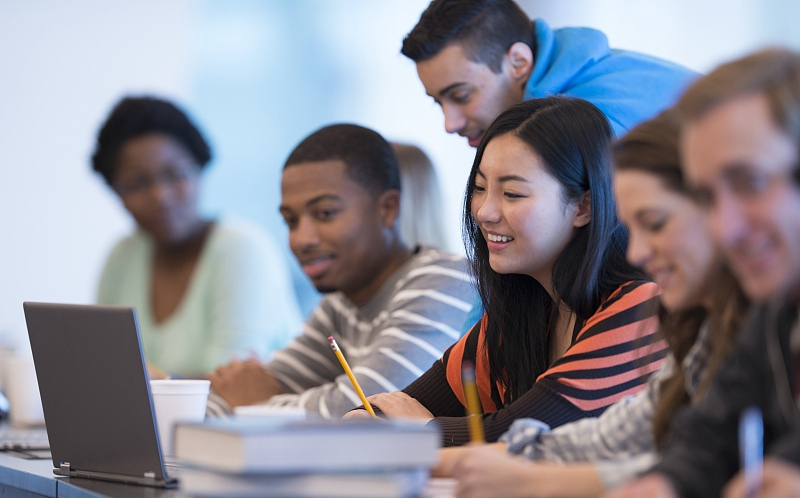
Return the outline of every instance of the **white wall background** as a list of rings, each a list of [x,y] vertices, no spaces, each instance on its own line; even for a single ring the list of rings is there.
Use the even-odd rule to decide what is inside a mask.
[[[113,242],[133,228],[119,204],[101,181],[90,172],[88,161],[95,133],[111,106],[125,93],[153,93],[175,99],[189,109],[210,137],[217,157],[205,180],[204,210],[214,215],[229,213],[261,222],[284,246],[285,232],[277,215],[279,167],[294,145],[312,130],[331,122],[350,121],[373,127],[390,139],[419,143],[436,162],[447,208],[444,213],[452,250],[460,250],[461,195],[473,154],[462,138],[445,135],[440,111],[424,93],[411,62],[399,55],[400,42],[427,4],[427,0],[315,0],[233,1],[59,0],[4,0],[0,8],[0,343],[26,343],[21,301],[26,300],[91,303],[103,258]],[[800,3],[786,0],[525,0],[520,3],[532,17],[545,17],[553,26],[584,25],[605,30],[613,46],[651,53],[705,72],[720,62],[769,43],[800,45],[800,33],[792,21],[800,18]]]
[[[124,92],[149,90],[186,101],[190,84],[190,30],[193,20],[189,1],[160,2],[153,0],[123,2],[83,1],[72,2],[15,0],[0,2],[0,332],[3,342],[21,342],[25,335],[21,301],[91,302],[100,264],[112,241],[132,226],[100,180],[88,172],[88,160],[94,135],[109,106]]]

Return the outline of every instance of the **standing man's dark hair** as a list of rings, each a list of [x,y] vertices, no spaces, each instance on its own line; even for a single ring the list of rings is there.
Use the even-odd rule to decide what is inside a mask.
[[[513,0],[434,0],[423,13],[418,23],[404,39],[401,53],[415,62],[427,60],[435,56],[445,47],[453,42],[461,43],[470,60],[485,64],[497,74],[501,71],[503,57],[514,42],[521,42],[527,44],[535,55],[535,41],[533,24],[524,11]]]
[[[353,124],[337,124],[324,127],[316,131],[302,141],[291,153],[284,166],[284,170],[294,164],[340,160],[345,163],[347,175],[356,182],[371,191],[378,193],[393,189],[401,191],[401,185],[398,160],[390,144],[378,132]]]

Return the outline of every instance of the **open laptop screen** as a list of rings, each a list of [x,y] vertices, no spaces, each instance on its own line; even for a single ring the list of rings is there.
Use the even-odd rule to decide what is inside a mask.
[[[165,473],[150,395],[145,363],[138,333],[135,311],[131,308],[104,306],[87,306],[27,302],[23,304],[36,371],[54,466],[62,473],[74,476],[92,477],[164,486]]]

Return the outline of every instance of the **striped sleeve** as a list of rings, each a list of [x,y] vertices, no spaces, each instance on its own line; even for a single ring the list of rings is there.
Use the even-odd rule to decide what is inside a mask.
[[[551,389],[562,396],[582,412],[590,416],[599,415],[604,409],[620,399],[640,391],[649,375],[660,368],[661,361],[668,352],[666,341],[653,341],[658,328],[658,320],[654,313],[657,307],[658,286],[651,282],[632,282],[622,286],[606,300],[595,315],[589,318],[578,334],[577,339],[564,355],[537,379],[537,383]],[[561,424],[544,421],[553,427]]]
[[[672,375],[674,368],[674,358],[668,354],[660,369],[649,378],[646,388],[634,396],[625,398],[612,405],[598,417],[591,417],[561,426],[552,431],[542,433],[538,438],[531,453],[535,460],[563,461],[568,462],[622,459],[650,452],[654,452],[656,448],[653,433],[652,418],[661,383]]]
[[[495,411],[484,415],[484,430],[487,441],[494,442],[508,429],[513,421],[520,418],[534,418],[554,427],[586,417],[597,416],[613,403],[642,389],[651,373],[657,370],[668,349],[665,342],[654,339],[659,324],[655,314],[658,289],[652,282],[638,281],[624,284],[607,299],[600,308],[584,325],[566,353],[538,378],[533,387],[517,400]],[[448,446],[462,445],[469,441],[469,432],[466,419],[462,417],[435,417],[444,434],[443,443]],[[479,392],[485,412],[499,405],[495,388],[481,393],[479,380]],[[450,382],[454,394],[459,395],[459,389]],[[491,396],[490,400],[483,401],[485,396]]]
[[[268,372],[281,382],[285,394],[274,397],[266,404],[281,406],[302,406],[298,403],[300,395],[312,388],[334,381],[341,372],[341,368],[332,352],[327,336],[336,334],[334,323],[334,315],[330,296],[326,296],[314,310],[303,328],[303,333],[288,344],[286,348],[275,353],[272,361],[265,366]]]
[[[340,302],[329,300],[335,315],[328,335],[334,334],[361,388],[367,396],[378,393],[403,389],[425,372],[432,362],[441,358],[444,350],[459,338],[461,327],[475,299],[475,291],[464,260],[430,250],[419,256],[413,268],[395,283],[394,290],[387,299],[378,317],[370,322],[358,321],[356,316],[342,307]],[[361,403],[350,381],[338,364],[325,362],[306,352],[289,347],[286,353],[297,357],[297,362],[290,366],[287,357],[276,355],[273,365],[281,365],[275,374],[287,387],[292,380],[298,385],[291,390],[296,394],[275,396],[269,404],[303,406],[310,413],[317,413],[326,418],[338,418]],[[325,353],[331,362],[337,362],[327,343]],[[304,374],[304,368],[311,371]]]

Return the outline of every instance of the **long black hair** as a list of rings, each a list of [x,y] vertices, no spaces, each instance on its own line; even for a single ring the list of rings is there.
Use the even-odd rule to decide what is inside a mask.
[[[526,101],[511,107],[499,115],[486,132],[477,151],[466,189],[464,216],[464,233],[465,243],[488,321],[485,337],[491,380],[501,382],[506,388],[506,402],[514,401],[531,388],[537,377],[549,367],[550,339],[549,327],[557,315],[557,302],[562,302],[576,314],[578,323],[582,323],[596,312],[604,299],[625,282],[647,278],[645,274],[626,261],[627,231],[617,218],[611,183],[610,145],[614,135],[609,123],[600,110],[585,100],[563,97],[550,97]],[[543,160],[546,171],[561,183],[564,204],[577,202],[587,191],[590,195],[591,218],[588,224],[579,228],[558,257],[552,267],[552,279],[556,303],[538,281],[528,275],[496,273],[490,266],[487,243],[470,210],[475,180],[487,144],[493,139],[509,132],[529,146]]]

